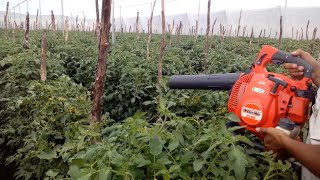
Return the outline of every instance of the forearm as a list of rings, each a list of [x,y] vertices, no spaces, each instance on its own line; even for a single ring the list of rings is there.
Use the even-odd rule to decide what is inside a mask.
[[[313,173],[315,176],[320,177],[320,145],[316,145],[306,144],[303,143],[289,138],[285,138],[283,141],[283,145],[286,150],[297,160]]]
[[[312,79],[314,84],[318,87],[320,86],[320,63],[318,63],[313,67],[313,71],[314,71]]]

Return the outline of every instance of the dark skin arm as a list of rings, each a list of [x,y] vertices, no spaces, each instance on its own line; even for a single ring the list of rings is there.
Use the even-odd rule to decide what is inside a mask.
[[[313,173],[315,176],[320,177],[320,145],[316,145],[306,144],[303,143],[290,138],[289,136],[280,130],[273,128],[261,128],[257,131],[264,133],[266,136],[265,141],[265,145],[267,150],[282,149],[286,150],[293,157],[297,160]]]
[[[305,144],[299,141],[292,139],[286,134],[282,131],[278,129],[272,128],[257,128],[257,131],[265,134],[264,143],[266,150],[272,150],[282,153],[289,154],[297,160],[313,173],[315,176],[320,177],[320,145]],[[313,68],[312,82],[318,87],[320,86],[320,63],[315,60],[310,54],[300,49],[299,49],[292,53],[292,55],[300,57],[309,63]],[[292,77],[299,80],[302,79],[304,67],[294,64],[288,63],[283,65],[289,72]]]

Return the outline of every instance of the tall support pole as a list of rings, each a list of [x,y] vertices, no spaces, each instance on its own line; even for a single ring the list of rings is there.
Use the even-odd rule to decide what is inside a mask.
[[[61,14],[62,12],[61,16],[62,30],[62,31],[64,35],[65,24],[64,15],[64,11],[63,0],[61,0]]]
[[[102,112],[102,98],[104,91],[105,81],[106,75],[107,55],[108,57],[107,51],[109,47],[109,30],[110,24],[111,4],[111,0],[102,0],[101,27],[100,36],[99,47],[98,62],[96,71],[94,87],[93,94],[93,106],[91,114],[91,124],[93,124],[100,121],[101,120]]]
[[[196,24],[196,32],[195,36],[197,39],[198,31],[199,24],[200,10],[200,0],[199,0],[198,7],[198,12]]]
[[[20,26],[22,21],[21,20],[21,12],[20,3],[19,6],[19,18],[20,24]]]
[[[41,0],[39,0],[39,28],[42,29],[42,20],[41,7]]]
[[[122,10],[120,5],[120,32],[123,32],[122,17]]]
[[[29,0],[26,1],[27,5],[27,12],[29,12],[28,1]]]
[[[15,18],[16,13],[15,12],[15,8],[13,8],[14,10],[14,21],[16,21],[16,16]]]
[[[115,4],[114,0],[112,0],[112,44],[114,47],[116,39],[114,38],[116,38],[115,35],[115,27],[116,29],[115,24],[114,9],[114,4]]]

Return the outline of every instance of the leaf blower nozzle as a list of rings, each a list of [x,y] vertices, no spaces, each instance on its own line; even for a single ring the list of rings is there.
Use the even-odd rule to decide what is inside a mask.
[[[216,90],[230,90],[239,78],[241,74],[242,73],[229,73],[225,74],[220,74],[200,75],[180,75],[172,76],[169,80],[169,88],[174,89],[195,89]]]

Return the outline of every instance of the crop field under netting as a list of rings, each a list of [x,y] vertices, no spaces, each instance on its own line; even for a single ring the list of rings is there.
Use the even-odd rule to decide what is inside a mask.
[[[87,180],[146,179],[160,180],[177,179],[226,179],[230,180],[253,179],[301,179],[301,164],[287,153],[285,158],[278,156],[275,152],[265,150],[260,136],[247,127],[243,119],[230,109],[230,94],[237,90],[224,88],[220,90],[209,87],[205,90],[172,88],[169,82],[171,78],[180,75],[236,74],[258,66],[260,50],[265,46],[291,53],[299,48],[307,52],[320,61],[320,43],[318,29],[320,25],[320,6],[306,7],[290,7],[290,0],[281,2],[283,5],[268,7],[261,10],[233,10],[215,9],[222,1],[209,0],[193,1],[172,0],[140,0],[135,3],[124,0],[104,0],[88,1],[83,7],[92,8],[92,13],[87,9],[77,9],[76,3],[82,4],[82,1],[75,1],[71,9],[69,2],[40,0],[8,1],[0,0],[0,175],[0,179],[76,179]],[[269,63],[267,71],[290,77],[288,71],[280,65]],[[297,139],[305,142],[308,131],[308,125],[303,123]],[[183,12],[184,2],[186,7],[196,5],[195,10],[189,13],[187,7]],[[280,83],[278,90],[285,92],[286,84]],[[252,116],[260,117],[259,111],[251,109]],[[254,87],[252,93],[259,90],[261,95],[265,91]],[[228,78],[219,84],[226,84],[232,79]],[[202,83],[196,79],[193,85]],[[181,7],[172,7],[174,2]],[[273,75],[268,74],[271,83]],[[180,9],[174,14],[174,8]],[[275,84],[280,79],[274,78]]]

